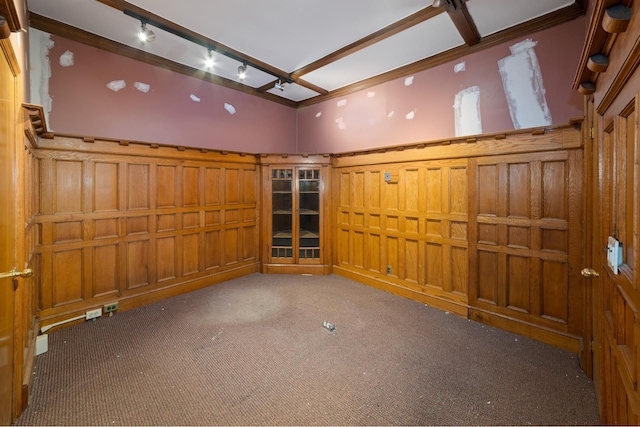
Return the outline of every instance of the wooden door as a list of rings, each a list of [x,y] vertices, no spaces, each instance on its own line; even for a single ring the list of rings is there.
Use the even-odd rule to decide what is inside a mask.
[[[640,307],[640,292],[638,288],[639,248],[638,234],[640,223],[640,202],[639,198],[640,176],[638,161],[640,154],[640,144],[638,140],[638,111],[640,107],[640,86],[621,92],[608,109],[596,117],[596,130],[597,136],[594,140],[594,167],[599,178],[595,192],[599,195],[591,207],[594,233],[591,254],[593,269],[600,276],[592,278],[594,309],[594,378],[600,405],[602,423],[607,424],[638,424],[640,420],[640,396],[638,392],[638,381],[640,329],[638,314]],[[608,254],[614,251],[609,245],[619,240],[622,248],[619,263],[608,259]]]
[[[15,143],[15,77],[4,55],[0,55],[0,188],[2,200],[0,204],[0,273],[9,272],[16,264],[15,236],[16,232],[14,221],[16,211],[15,205],[14,171],[16,162]],[[0,425],[8,425],[12,423],[14,375],[14,324],[15,302],[14,281],[10,278],[1,278],[0,283]]]

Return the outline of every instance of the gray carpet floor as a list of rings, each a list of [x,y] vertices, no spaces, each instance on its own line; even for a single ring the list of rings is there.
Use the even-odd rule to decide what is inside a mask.
[[[18,420],[17,425],[594,425],[600,423],[593,384],[580,369],[576,355],[539,342],[487,326],[336,276],[261,275],[254,274],[133,310],[50,333],[48,352],[36,357],[33,391],[29,407]],[[333,333],[323,327],[323,320],[336,325]]]

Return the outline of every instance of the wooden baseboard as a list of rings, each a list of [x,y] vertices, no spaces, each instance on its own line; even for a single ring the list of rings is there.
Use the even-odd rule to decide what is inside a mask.
[[[466,318],[468,317],[468,306],[457,302],[448,300],[444,298],[423,293],[403,287],[401,285],[370,276],[334,265],[333,270],[334,273],[344,277],[373,287],[390,293],[420,302],[441,310],[449,312],[460,316]]]
[[[528,337],[565,350],[578,354],[582,347],[582,338],[578,336],[555,330],[549,328],[515,319],[499,314],[476,308],[470,306],[469,311],[469,318],[487,325]]]
[[[266,274],[302,274],[323,275],[331,274],[331,267],[325,264],[321,265],[310,265],[288,264],[263,264],[261,268],[261,273]]]
[[[332,269],[334,273],[352,280],[404,297],[426,304],[435,308],[455,314],[494,327],[528,337],[547,344],[578,354],[584,349],[581,337],[519,320],[456,302],[437,296],[427,294],[403,287],[401,285],[370,276],[334,265]]]
[[[125,311],[146,305],[223,282],[251,274],[260,272],[260,263],[253,263],[233,269],[225,270],[220,272],[195,279],[174,283],[165,287],[152,289],[145,292],[110,299],[110,302],[118,302],[119,306],[116,313]],[[87,310],[95,308],[95,303],[93,305],[50,315],[45,317],[40,318],[40,327],[44,327],[55,323],[83,315]],[[73,321],[48,329],[51,331],[76,324],[84,322],[84,319]]]

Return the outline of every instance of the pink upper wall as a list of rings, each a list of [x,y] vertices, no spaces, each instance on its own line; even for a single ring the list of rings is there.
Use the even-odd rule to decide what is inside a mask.
[[[551,124],[563,124],[574,118],[583,116],[583,96],[571,89],[585,34],[584,17],[552,28],[484,50],[455,61],[414,74],[411,85],[405,85],[405,78],[388,82],[366,90],[300,109],[298,113],[298,151],[302,153],[327,152],[342,152],[456,137],[454,106],[456,94],[467,88],[477,86],[479,90],[479,102],[482,133],[502,132],[514,129],[498,61],[513,54],[510,47],[526,39],[532,40],[544,87],[541,92],[545,98],[551,117]],[[454,72],[454,66],[464,62],[464,71]]]
[[[49,120],[49,127],[56,132],[257,153],[311,153],[342,152],[456,137],[455,96],[469,88],[476,89],[477,133],[501,132],[516,129],[511,117],[507,92],[524,97],[530,95],[507,89],[499,67],[504,58],[516,56],[518,47],[528,43],[532,53],[516,59],[526,66],[536,65],[540,75],[533,85],[548,111],[548,124],[563,124],[583,114],[582,96],[571,89],[572,83],[585,35],[585,19],[581,18],[409,76],[411,85],[402,78],[362,91],[297,110],[250,95],[140,62],[56,36],[51,36],[54,45],[49,52],[51,67],[49,93],[53,100]],[[508,80],[531,80],[530,70],[514,67]],[[63,68],[58,58],[67,51],[73,52],[74,64]],[[126,87],[116,92],[106,86],[112,80],[125,80]],[[134,87],[136,81],[150,86],[146,94]],[[231,104],[237,112],[231,115],[224,107],[225,103]],[[191,100],[193,94],[201,101]]]
[[[49,82],[49,94],[53,100],[48,125],[55,132],[130,140],[255,153],[295,152],[296,110],[270,101],[124,57],[60,37],[51,35],[51,40],[55,43],[49,52],[51,75]],[[62,66],[59,59],[66,51],[73,52],[73,66]],[[122,79],[127,86],[118,91],[109,90],[107,83]],[[146,93],[135,88],[136,81],[150,86]],[[225,103],[234,106],[235,114],[230,114],[224,107]],[[199,98],[199,102],[192,100],[191,95]]]

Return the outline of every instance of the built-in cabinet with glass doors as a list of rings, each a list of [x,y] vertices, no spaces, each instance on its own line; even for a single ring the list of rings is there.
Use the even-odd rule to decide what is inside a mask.
[[[321,163],[288,164],[280,163],[278,157],[271,159],[275,163],[263,167],[263,182],[266,186],[263,217],[268,225],[263,235],[263,247],[267,248],[263,253],[263,272],[305,272],[324,274],[328,273],[328,259],[325,252],[324,244],[326,240],[327,204],[328,157],[323,157]]]

